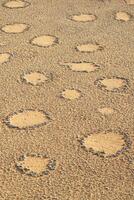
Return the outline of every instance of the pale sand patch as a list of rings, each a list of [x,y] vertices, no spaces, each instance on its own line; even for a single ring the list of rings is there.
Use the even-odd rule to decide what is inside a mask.
[[[128,5],[134,5],[134,0],[125,0]]]
[[[70,18],[74,21],[81,22],[90,22],[96,20],[96,16],[91,14],[82,14],[78,15],[75,15]]]
[[[104,89],[108,91],[121,91],[127,89],[128,85],[128,81],[126,79],[117,77],[112,77],[114,78],[105,78],[97,80],[95,83],[99,88],[100,86],[100,89]]]
[[[21,129],[32,128],[47,124],[48,123],[50,119],[47,114],[42,111],[34,110],[23,110],[25,111],[20,111],[11,115],[6,118],[5,123],[10,127]]]
[[[71,100],[78,99],[81,95],[79,91],[74,89],[67,89],[63,91],[61,95],[63,98],[70,99]]]
[[[98,110],[101,114],[106,115],[110,115],[114,113],[115,111],[115,110],[109,107],[102,107],[104,108],[99,108]]]
[[[124,148],[125,144],[125,142],[123,138],[123,135],[113,132],[101,132],[99,133],[94,134],[87,136],[89,137],[84,138],[83,143],[83,144],[87,150],[91,150],[92,149],[94,153],[103,153],[105,157],[106,156],[109,156],[117,154],[120,151]]]
[[[49,159],[46,159],[38,157],[32,157],[28,156],[30,157],[26,157],[24,161],[20,161],[20,163],[24,169],[25,168],[30,169],[30,171],[32,171],[36,173],[40,173],[44,170],[45,170],[47,166],[49,161],[47,160]]]
[[[4,7],[11,8],[11,9],[18,8],[23,8],[28,6],[31,4],[29,2],[18,0],[13,0],[9,1],[3,4]]]
[[[56,44],[57,42],[58,44],[58,38],[57,38],[54,36],[47,35],[43,35],[38,37],[33,38],[30,42],[33,46],[34,45],[42,47],[48,47]]]
[[[74,63],[76,62],[72,63],[61,63],[61,65],[66,66],[68,66],[72,71],[83,72],[92,72],[98,70],[100,67],[97,65],[93,63],[84,62]]]
[[[94,43],[86,43],[88,44],[78,45],[76,48],[77,50],[81,52],[90,52],[88,53],[93,52],[100,50],[101,50],[104,48],[99,45],[100,44]]]
[[[9,61],[9,60],[11,56],[9,53],[0,53],[0,64],[2,64]]]
[[[41,85],[43,83],[48,80],[47,76],[46,76],[43,74],[39,72],[30,72],[32,73],[24,74],[23,78],[22,76],[22,80],[23,80],[27,83],[29,83],[35,86],[37,85]]]
[[[122,11],[116,13],[116,20],[127,21],[129,21],[131,17],[128,13],[124,12],[120,12]]]
[[[28,30],[29,26],[27,24],[21,23],[15,23],[13,24],[9,24],[2,27],[1,30],[7,33],[21,33],[27,30]]]
[[[7,45],[6,42],[0,42],[0,46],[6,46]]]
[[[16,164],[17,169],[18,169],[22,172],[28,175],[34,176],[38,176],[47,175],[49,174],[50,170],[54,170],[56,165],[56,164],[55,160],[48,160],[50,159],[46,156],[45,156],[38,154],[28,154],[24,156],[19,159],[19,160]]]

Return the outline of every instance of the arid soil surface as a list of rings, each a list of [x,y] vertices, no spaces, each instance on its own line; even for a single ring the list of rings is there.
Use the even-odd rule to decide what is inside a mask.
[[[134,78],[134,0],[28,0],[24,1],[18,0],[0,0],[0,7],[0,200],[134,200]]]

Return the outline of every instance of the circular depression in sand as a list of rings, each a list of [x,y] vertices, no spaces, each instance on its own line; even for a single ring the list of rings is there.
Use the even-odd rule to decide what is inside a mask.
[[[13,24],[8,24],[2,27],[1,30],[6,33],[17,33],[15,34],[20,33],[21,33],[29,29],[29,26],[27,24],[21,23],[15,23]]]
[[[42,84],[46,81],[48,80],[47,76],[42,73],[38,72],[33,72],[29,73],[23,75],[25,76],[22,76],[22,80],[25,81],[25,82],[35,86],[37,85],[41,85]]]
[[[127,13],[125,12],[120,12],[122,11],[116,13],[116,18],[115,16],[116,20],[125,21],[125,22],[130,20],[131,16]]]
[[[124,135],[111,131],[107,131],[109,132],[105,132],[95,133],[83,139],[82,143],[83,147],[90,151],[94,154],[106,157],[109,156],[113,156],[123,152],[127,147],[126,140],[124,139]]]
[[[106,115],[110,115],[114,113],[116,111],[112,108],[108,107],[102,107],[104,108],[99,108],[98,110],[101,114]]]
[[[37,110],[23,110],[8,116],[5,120],[5,122],[9,127],[21,129],[31,128],[40,127],[38,126],[44,125],[48,123],[50,119],[48,115],[45,112]]]
[[[26,1],[16,0],[13,0],[9,1],[3,4],[4,7],[12,9],[21,8],[22,8],[26,7],[30,5],[30,3]]]
[[[8,62],[11,56],[9,53],[0,53],[0,64],[2,64]]]
[[[134,0],[125,0],[128,5],[134,5]]]
[[[54,36],[48,35],[41,35],[43,36],[34,37],[30,42],[31,44],[36,46],[43,47],[47,47],[52,46],[58,43],[58,38]]]
[[[68,66],[70,70],[71,68],[72,71],[83,72],[87,72],[87,73],[96,71],[97,70],[100,68],[99,66],[93,63],[84,62],[80,62],[76,63],[74,62],[72,63],[63,63],[60,65],[64,66]]]
[[[63,91],[61,95],[62,97],[66,99],[73,100],[78,99],[81,95],[80,91],[73,89],[67,89]]]
[[[113,92],[121,92],[127,89],[128,87],[128,80],[124,78],[116,77],[113,77],[109,78],[105,78],[99,79],[96,81],[95,82],[95,83],[100,89]]]
[[[56,161],[54,160],[50,160],[46,155],[36,154],[27,154],[25,155],[20,157],[19,161],[16,164],[17,169],[23,173],[27,174],[28,175],[34,176],[38,177],[37,176],[47,175],[51,172],[50,171],[55,169],[56,165]]]
[[[91,14],[81,14],[79,15],[73,15],[71,18],[71,20],[78,22],[90,22],[96,20],[96,16]]]
[[[76,47],[76,51],[77,50],[81,52],[90,52],[88,53],[99,51],[97,50],[102,50],[103,48],[103,47],[96,43],[89,43],[85,44],[79,45]]]

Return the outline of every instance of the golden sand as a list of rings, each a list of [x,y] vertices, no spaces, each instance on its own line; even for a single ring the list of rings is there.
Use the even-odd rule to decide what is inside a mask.
[[[133,121],[134,115],[134,52],[133,48],[134,38],[134,0],[15,0],[0,0],[0,103],[0,200],[134,200],[134,164],[128,160],[133,157],[134,147],[134,125]],[[50,117],[45,111],[51,112]],[[89,133],[86,138],[82,136]],[[51,160],[53,156],[57,160]]]
[[[115,111],[115,110],[109,107],[105,107],[103,108],[99,108],[98,110],[101,114],[105,115],[109,115],[114,113]]]
[[[2,27],[1,30],[7,33],[21,33],[28,29],[29,28],[28,25],[20,23],[16,23],[12,24],[9,24]]]
[[[43,36],[36,37],[31,40],[31,44],[42,47],[48,47],[53,45],[57,43],[57,38],[55,36],[45,35],[41,35]]]
[[[91,14],[79,14],[81,15],[76,15],[72,16],[72,18],[71,19],[78,22],[90,22],[96,20],[96,16]]]
[[[86,148],[87,149],[91,149],[89,148],[93,149],[94,152],[104,152],[106,156],[114,155],[115,154],[123,148],[125,144],[124,140],[122,135],[112,132],[104,133],[103,131],[102,133],[98,133],[90,135],[88,137],[84,139],[84,143],[83,144]]]
[[[68,99],[72,100],[77,99],[80,97],[80,92],[78,90],[72,89],[67,89],[62,92],[62,97]]]
[[[12,0],[10,1],[9,1],[3,4],[4,6],[5,7],[14,9],[12,8],[23,8],[28,6],[30,4],[28,2],[19,0],[14,0],[16,1]]]
[[[130,20],[130,15],[128,13],[124,12],[117,12],[116,15],[116,19],[119,20],[126,21],[126,22]]]
[[[42,84],[43,83],[48,79],[44,74],[37,72],[33,72],[26,74],[21,78],[27,82],[25,83],[29,83],[35,86],[38,85]]]
[[[79,45],[75,48],[79,51],[82,52],[90,52],[88,53],[93,52],[103,49],[102,48],[99,44],[98,44],[89,43],[87,44]]]
[[[39,126],[47,123],[49,119],[48,118],[48,117],[44,112],[35,110],[25,110],[20,112],[19,112],[8,117],[7,121],[6,122],[9,126],[14,127],[21,129],[23,129],[33,127]]]
[[[96,65],[93,63],[82,62],[80,63],[63,63],[60,65],[67,66],[73,71],[82,72],[92,72],[98,70],[100,67]]]
[[[125,0],[128,5],[134,5],[134,0]]]
[[[9,53],[0,53],[0,64],[2,64],[9,61],[9,60],[11,56]]]

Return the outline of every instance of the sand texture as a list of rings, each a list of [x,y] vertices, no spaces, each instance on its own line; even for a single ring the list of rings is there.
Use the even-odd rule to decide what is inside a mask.
[[[134,0],[0,0],[0,7],[0,200],[134,200]]]

